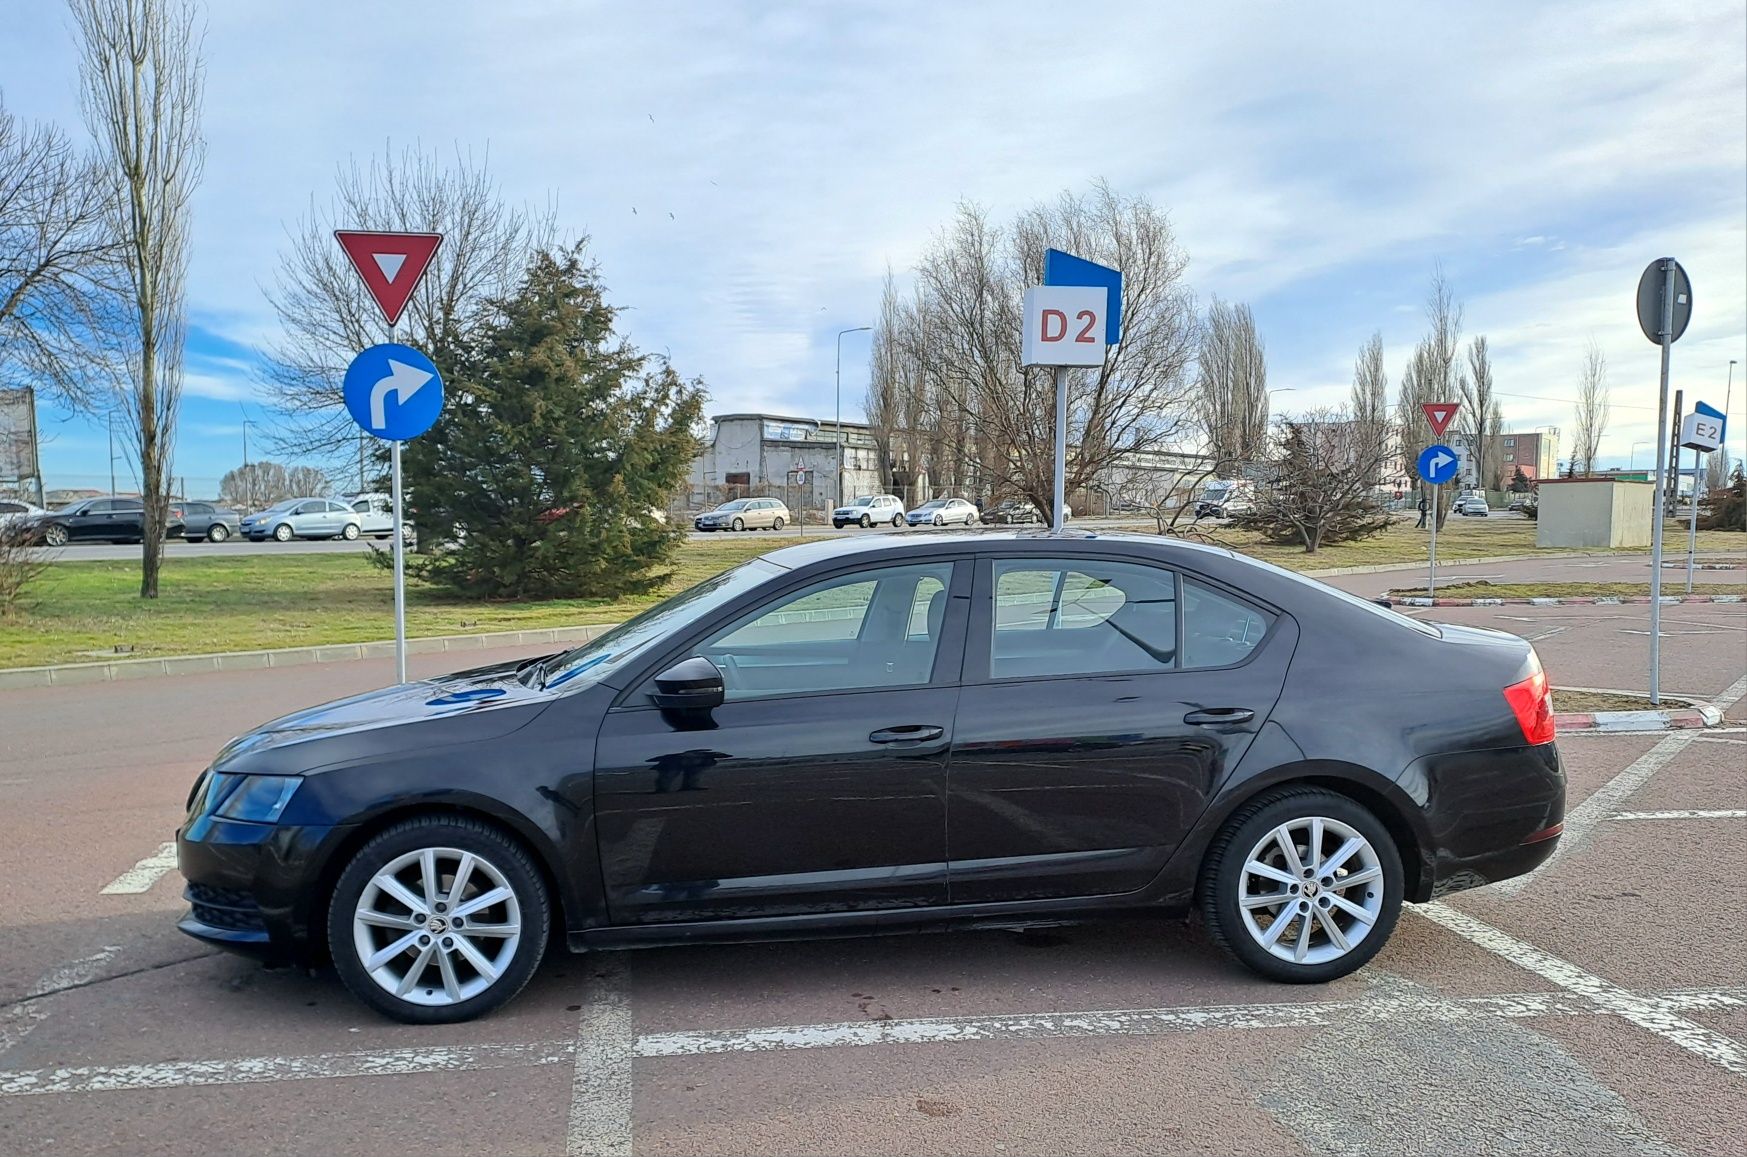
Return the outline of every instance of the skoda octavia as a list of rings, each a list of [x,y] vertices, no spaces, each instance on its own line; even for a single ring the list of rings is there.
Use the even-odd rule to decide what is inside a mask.
[[[575,951],[695,941],[1059,922],[1121,911],[1196,912],[1235,960],[1279,982],[1325,982],[1362,966],[1389,938],[1402,904],[1524,873],[1550,856],[1563,823],[1564,783],[1546,678],[1530,645],[1510,634],[1413,620],[1287,571],[1219,549],[1141,536],[993,532],[822,541],[780,549],[693,587],[577,649],[380,690],[290,715],[229,742],[192,789],[177,849],[191,907],[181,929],[218,945],[307,964],[330,958],[347,988],[381,1013],[410,1023],[462,1021],[502,1005],[527,983],[552,935]]]

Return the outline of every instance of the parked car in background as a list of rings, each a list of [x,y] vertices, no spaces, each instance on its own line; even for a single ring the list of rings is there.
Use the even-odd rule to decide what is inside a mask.
[[[908,512],[905,519],[910,526],[925,525],[939,526],[952,525],[973,526],[979,521],[979,514],[972,504],[962,498],[936,498]]]
[[[282,543],[295,538],[341,538],[355,541],[362,532],[360,515],[348,504],[334,499],[312,498],[293,498],[241,519],[240,532],[252,541],[262,541],[270,537]]]
[[[1479,516],[1484,517],[1490,515],[1490,508],[1486,498],[1482,495],[1476,494],[1465,494],[1458,497],[1452,505],[1450,513],[1465,516]]]
[[[346,501],[360,518],[360,533],[381,540],[391,539],[393,532],[393,510],[391,496],[379,493],[357,494]],[[403,536],[408,543],[414,541],[415,533],[410,520],[403,520]]]
[[[983,523],[993,525],[1013,525],[1035,523],[1042,523],[1046,521],[1040,509],[1028,500],[1020,499],[1008,499],[984,511],[981,517]],[[1064,517],[1070,520],[1073,516],[1072,505],[1064,505]]]
[[[18,499],[0,498],[0,532],[11,526],[22,526],[26,521],[48,515],[49,511],[34,504]]]
[[[56,547],[73,542],[137,542],[143,539],[143,502],[137,498],[106,496],[79,501],[55,511],[30,517],[22,523],[25,535],[33,541]],[[183,537],[183,521],[172,512],[165,528],[165,539]]]
[[[905,511],[902,501],[892,494],[858,496],[850,502],[833,510],[832,521],[834,528],[840,529],[847,525],[857,524],[865,528],[876,524],[885,523],[895,527],[903,526]]]
[[[209,502],[199,501],[172,502],[170,514],[183,520],[183,535],[190,543],[204,540],[216,543],[222,542],[239,533],[241,516],[238,512]]]
[[[1252,481],[1241,479],[1216,479],[1206,484],[1196,505],[1195,517],[1229,518],[1254,511],[1255,487]]]
[[[790,519],[790,512],[784,503],[777,499],[765,497],[733,500],[722,504],[714,510],[698,515],[694,520],[694,528],[699,531],[735,531],[764,529],[781,530]]]

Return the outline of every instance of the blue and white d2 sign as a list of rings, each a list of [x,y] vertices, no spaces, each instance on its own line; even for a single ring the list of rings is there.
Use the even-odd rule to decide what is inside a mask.
[[[1433,445],[1422,451],[1417,460],[1417,472],[1427,482],[1434,485],[1446,484],[1454,480],[1458,470],[1459,458],[1455,451],[1445,445]]]
[[[346,372],[343,384],[344,404],[356,423],[366,432],[385,441],[405,441],[422,435],[437,421],[443,405],[443,385],[436,366],[422,353],[402,344],[380,344],[364,350],[353,359]]]

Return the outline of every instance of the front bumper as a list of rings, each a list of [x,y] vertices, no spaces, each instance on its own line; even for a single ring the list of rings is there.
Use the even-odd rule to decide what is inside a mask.
[[[323,938],[327,901],[320,888],[324,868],[351,828],[347,827],[286,826],[236,821],[206,815],[190,818],[176,834],[178,868],[188,884],[184,894],[192,907],[177,925],[186,934],[213,945],[280,963],[313,963]]]

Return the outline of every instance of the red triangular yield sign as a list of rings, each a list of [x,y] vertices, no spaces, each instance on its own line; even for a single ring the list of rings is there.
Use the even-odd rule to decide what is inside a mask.
[[[1437,403],[1422,403],[1422,409],[1435,437],[1441,438],[1459,409],[1459,403],[1451,402],[1441,402]]]
[[[442,239],[443,234],[336,230],[335,236],[391,327],[395,325]]]

